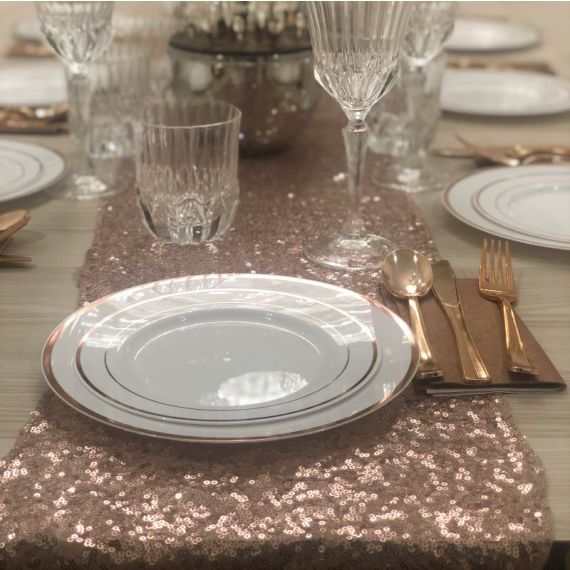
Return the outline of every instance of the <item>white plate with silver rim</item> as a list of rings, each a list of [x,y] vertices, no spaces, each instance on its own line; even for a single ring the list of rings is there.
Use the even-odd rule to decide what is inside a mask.
[[[136,302],[128,296],[121,296],[96,309],[98,321],[81,341],[77,351],[77,367],[84,382],[106,400],[134,411],[177,420],[210,421],[233,421],[258,419],[294,413],[333,401],[362,386],[381,363],[381,352],[371,331],[354,317],[363,301],[348,295],[334,300],[335,306],[301,295],[313,292],[305,282],[299,290],[291,283],[288,292],[259,289],[259,280],[242,277],[233,289],[201,290],[196,279],[190,284],[198,289],[155,296],[136,292]]]
[[[540,40],[540,32],[532,25],[493,18],[460,16],[455,19],[454,29],[450,38],[445,44],[445,48],[450,51],[475,51],[480,52],[514,50],[530,47],[537,44]]]
[[[444,191],[442,195],[442,201],[444,206],[453,216],[467,224],[489,234],[526,244],[555,249],[570,250],[570,245],[562,242],[530,235],[504,227],[480,213],[474,206],[474,197],[485,187],[498,181],[520,179],[530,174],[555,175],[570,176],[570,167],[562,165],[530,165],[513,168],[509,167],[497,167],[482,169],[453,181]]]
[[[41,43],[45,43],[45,37],[42,31],[40,22],[37,16],[32,16],[19,19],[14,26],[13,33],[14,37],[20,40],[28,42]]]
[[[550,174],[538,172],[505,180],[497,181],[481,189],[474,197],[474,206],[483,215],[492,221],[509,229],[530,235],[570,245],[570,171],[566,174]]]
[[[59,154],[48,148],[33,144],[4,139],[0,139],[0,156],[10,157],[21,165],[22,172],[18,178],[5,186],[0,186],[0,202],[21,198],[48,188],[62,178],[65,172],[65,161]]]
[[[325,430],[354,420],[380,408],[397,395],[409,383],[417,367],[418,351],[412,334],[406,324],[387,309],[351,291],[317,282],[278,276],[250,275],[211,275],[172,279],[140,286],[109,296],[79,310],[60,325],[49,338],[43,353],[43,369],[47,383],[64,401],[79,411],[95,419],[136,433],[173,439],[224,443],[281,439]],[[230,290],[251,290],[249,301],[253,305],[240,309],[237,304],[229,325],[241,328],[244,323],[258,329],[260,315],[265,309],[255,306],[255,290],[276,293],[282,301],[287,295],[306,298],[311,311],[332,307],[338,312],[346,312],[369,330],[382,350],[381,364],[371,378],[358,389],[325,405],[307,409],[303,412],[252,420],[201,422],[148,416],[107,401],[90,388],[82,379],[76,364],[77,350],[81,342],[101,317],[113,315],[116,311],[106,304],[121,297],[133,302],[199,290],[209,291],[214,298],[220,292],[225,299]],[[289,357],[285,362],[279,354],[279,339],[284,340],[290,327],[297,337],[307,333],[307,316],[299,318],[296,307],[277,323],[278,332],[258,331],[250,338],[256,342],[248,342],[249,334],[226,333],[211,306],[206,305],[209,318],[200,318],[197,329],[166,328],[174,335],[172,340],[159,340],[170,350],[162,356],[158,345],[151,350],[163,363],[174,358],[195,366],[194,360],[200,360],[197,370],[208,371],[206,360],[216,357],[219,365],[223,358],[236,359],[236,377],[229,378],[222,364],[215,369],[223,372],[208,390],[219,395],[219,388],[224,381],[229,394],[242,404],[258,400],[259,388],[268,378],[267,374],[259,375],[260,370],[253,370],[253,377],[243,372],[248,360],[242,354],[252,356],[254,367],[276,365],[288,372],[295,366],[293,353],[300,349],[311,361],[312,353],[300,338],[286,340]],[[318,342],[321,350],[335,350],[334,345],[320,339],[311,331],[311,342]],[[312,366],[293,369],[294,373],[313,371],[323,366],[322,362]],[[334,383],[333,379],[313,392],[318,394]],[[269,385],[275,386],[274,370],[269,370]],[[201,339],[196,346],[186,343],[190,338]],[[260,358],[256,346],[263,348],[266,354]],[[268,318],[273,319],[278,310],[273,308]],[[165,375],[165,383],[176,382]],[[181,346],[186,349],[186,355],[181,357]],[[231,311],[225,306],[225,320]],[[257,344],[260,338],[264,339],[264,345]],[[152,332],[149,338],[158,339]],[[201,382],[202,389],[209,384]]]
[[[441,92],[441,106],[444,111],[481,116],[514,117],[547,115],[570,111],[570,82],[562,78],[545,74],[510,70],[491,70],[477,69],[459,70],[449,69],[444,74]]]
[[[24,153],[7,148],[0,147],[0,198],[16,193],[23,187],[27,186],[39,175],[41,168],[40,162],[34,157]]]
[[[7,65],[0,68],[0,107],[17,107],[21,106],[36,107],[55,105],[67,101],[67,92],[64,67],[60,62],[27,62],[17,65]]]

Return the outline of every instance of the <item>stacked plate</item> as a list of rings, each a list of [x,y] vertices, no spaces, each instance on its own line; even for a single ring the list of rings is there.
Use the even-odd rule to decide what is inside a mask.
[[[67,404],[96,420],[141,434],[188,441],[227,442],[274,440],[325,430],[353,420],[380,408],[402,391],[414,375],[419,355],[412,334],[403,321],[384,307],[350,291],[322,283],[286,277],[238,274],[187,277],[155,282],[113,294],[79,310],[62,323],[49,338],[43,353],[43,371],[49,385]]]
[[[58,62],[26,62],[16,65],[8,65],[0,69],[0,107],[18,107],[22,106],[37,107],[54,105],[67,101],[67,93],[64,66]]]
[[[570,250],[570,226],[568,222],[570,209],[570,166],[556,165],[536,165],[530,166],[495,168],[479,171],[456,181],[443,193],[443,203],[450,213],[464,222],[485,232],[508,239],[528,244],[557,249]]]
[[[562,78],[540,73],[522,71],[473,69],[459,70],[452,69],[445,72],[442,84],[441,97],[441,106],[444,111],[482,116],[514,117],[547,115],[570,111],[570,82]]]
[[[44,189],[53,184],[63,176],[65,169],[65,163],[62,157],[52,150],[36,145],[8,140],[0,140],[0,202],[11,200],[29,195]]]
[[[531,47],[540,41],[540,32],[533,26],[528,24],[510,21],[501,19],[469,16],[460,16],[456,18],[453,32],[445,47],[450,51],[461,51],[480,52],[513,50]]]

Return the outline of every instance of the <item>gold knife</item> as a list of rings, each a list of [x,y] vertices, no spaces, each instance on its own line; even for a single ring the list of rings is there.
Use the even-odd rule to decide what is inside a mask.
[[[448,261],[443,260],[433,264],[433,292],[444,310],[452,328],[456,342],[463,375],[466,383],[473,384],[486,384],[490,382],[490,375],[478,351],[467,325],[463,312],[458,292],[454,273]]]

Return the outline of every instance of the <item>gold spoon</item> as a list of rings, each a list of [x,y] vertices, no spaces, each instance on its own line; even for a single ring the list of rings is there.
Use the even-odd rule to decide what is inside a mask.
[[[31,217],[30,214],[27,210],[17,210],[0,214],[0,242],[10,237],[27,224]]]
[[[382,269],[384,283],[389,292],[400,299],[408,299],[412,327],[416,336],[420,352],[420,362],[415,378],[426,379],[438,378],[443,375],[442,371],[435,362],[427,339],[425,324],[421,313],[418,298],[427,294],[432,287],[433,277],[431,265],[428,259],[421,253],[412,249],[397,249],[390,253],[383,262]]]

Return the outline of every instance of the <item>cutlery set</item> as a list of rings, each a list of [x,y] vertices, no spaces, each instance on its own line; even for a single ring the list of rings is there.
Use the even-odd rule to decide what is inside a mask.
[[[446,158],[471,158],[483,163],[505,166],[518,166],[543,163],[562,163],[570,161],[570,147],[561,145],[523,145],[517,144],[510,146],[483,146],[477,145],[460,135],[456,135],[457,140],[462,144],[464,148],[441,148],[433,150],[436,155]]]
[[[25,256],[4,254],[3,252],[14,234],[24,227],[29,221],[31,217],[30,213],[25,210],[17,210],[0,214],[0,264],[12,264],[32,261],[31,257]]]
[[[419,380],[441,380],[444,374],[435,361],[428,338],[418,299],[432,290],[445,314],[453,333],[464,383],[482,385],[491,383],[491,376],[480,354],[469,328],[457,286],[455,275],[449,262],[445,260],[430,263],[428,259],[419,252],[409,249],[397,249],[388,256],[382,266],[384,284],[389,292],[399,299],[408,299],[411,325],[417,339],[420,355],[420,361],[415,378]],[[517,294],[513,272],[509,243],[499,240],[495,248],[495,239],[489,244],[486,238],[483,243],[478,287],[480,295],[488,300],[499,304],[503,315],[505,345],[508,371],[535,376],[539,373],[526,353],[524,345],[511,304],[516,301]]]
[[[56,105],[36,107],[32,107],[24,105],[17,107],[8,107],[0,109],[0,130],[4,132],[14,132],[32,134],[53,134],[64,133],[68,131],[67,120],[68,107],[67,103],[61,103]]]

